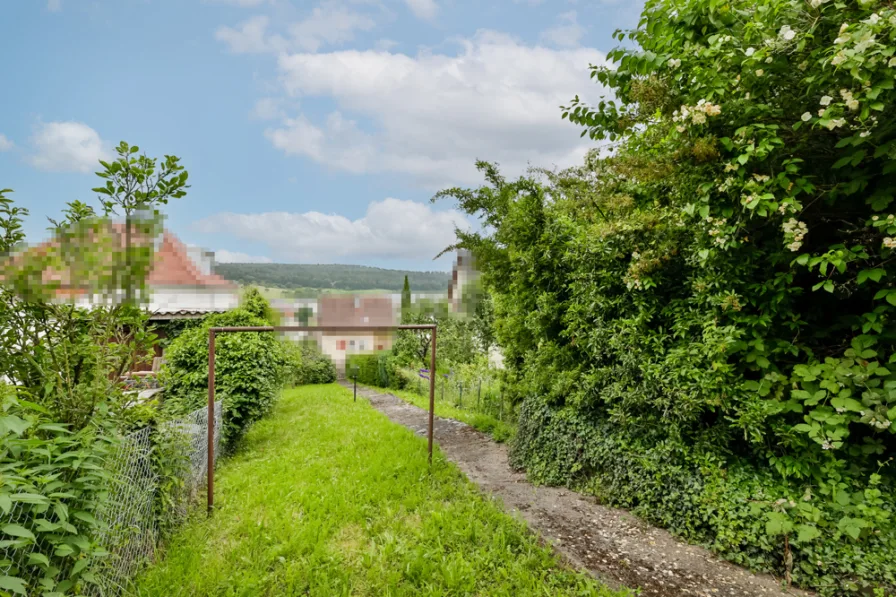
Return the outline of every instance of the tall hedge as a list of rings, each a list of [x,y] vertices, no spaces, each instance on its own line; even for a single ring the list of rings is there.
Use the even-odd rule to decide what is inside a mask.
[[[242,436],[249,425],[268,413],[272,408],[282,384],[284,357],[279,340],[271,333],[246,333],[219,334],[216,338],[216,397],[223,401],[224,415],[223,442],[230,450]],[[236,309],[207,317],[202,325],[185,331],[173,341],[166,351],[166,362],[161,375],[165,390],[165,408],[180,412],[190,412],[207,404],[208,372],[208,328],[224,326],[265,326],[268,322],[242,309]]]
[[[896,593],[896,424],[896,286],[896,10],[889,2],[814,0],[648,0],[638,29],[615,35],[629,44],[607,55],[615,66],[591,68],[608,96],[592,107],[577,98],[561,114],[614,149],[591,152],[584,166],[567,171],[543,171],[509,182],[490,164],[480,163],[488,184],[480,189],[450,189],[440,193],[489,224],[484,233],[458,232],[462,245],[472,250],[495,297],[496,329],[523,413],[513,459],[539,480],[582,486],[753,568],[768,570],[826,594]]]

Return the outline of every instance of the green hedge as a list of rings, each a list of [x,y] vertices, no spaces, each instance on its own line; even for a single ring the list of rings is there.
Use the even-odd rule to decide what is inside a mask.
[[[285,360],[280,342],[272,333],[227,333],[216,337],[216,398],[223,401],[224,413],[224,424],[222,440],[227,449],[231,450],[250,425],[270,411],[282,386]],[[165,408],[172,412],[187,413],[207,405],[208,373],[208,331],[209,327],[234,326],[262,326],[270,323],[242,309],[235,309],[228,312],[207,317],[201,326],[187,330],[173,341],[166,352],[166,363],[160,375],[160,380],[165,388]]]
[[[356,375],[359,383],[385,388],[402,389],[407,386],[407,380],[401,373],[399,360],[390,352],[384,351],[379,353],[350,355],[347,359],[346,368],[346,376],[350,379],[354,379]]]
[[[284,379],[289,385],[322,384],[331,383],[336,380],[337,374],[335,366],[329,357],[321,353],[316,344],[312,342],[297,342],[283,340],[283,348],[285,356],[284,371]]]

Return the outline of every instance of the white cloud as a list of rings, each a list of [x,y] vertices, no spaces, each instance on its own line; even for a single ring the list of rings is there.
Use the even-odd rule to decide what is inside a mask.
[[[340,215],[315,212],[271,212],[251,214],[222,213],[214,215],[197,223],[197,228],[204,232],[230,235],[249,241],[264,243],[278,260],[301,262],[328,262],[364,258],[427,260],[432,258],[456,240],[454,232],[455,224],[468,229],[469,223],[458,211],[435,211],[427,204],[391,198],[370,203],[364,217],[352,220]]]
[[[597,90],[588,75],[588,64],[606,64],[604,53],[591,48],[561,49],[527,46],[506,35],[482,30],[471,39],[460,39],[461,51],[457,56],[422,52],[415,56],[371,50],[281,55],[279,61],[283,89],[293,97],[316,96],[333,98],[338,107],[321,121],[312,122],[305,114],[293,115],[265,132],[272,144],[288,154],[304,156],[335,169],[358,173],[391,171],[410,174],[430,188],[455,183],[472,184],[482,180],[474,166],[476,158],[499,162],[505,170],[522,172],[530,161],[538,166],[566,166],[578,163],[593,143],[579,138],[579,131],[561,118],[559,106],[578,94],[585,99]]]
[[[295,45],[301,49],[312,52],[316,51],[325,44],[342,44],[352,40],[356,31],[370,31],[376,24],[369,16],[344,8],[333,3],[328,3],[313,9],[312,13],[306,18],[289,26],[289,30]]]
[[[578,24],[576,11],[572,10],[558,15],[558,24],[542,32],[541,37],[542,41],[551,45],[563,48],[569,48],[578,47],[581,39],[585,31],[583,27]]]
[[[258,100],[255,104],[251,113],[252,118],[260,120],[270,120],[284,117],[285,115],[283,108],[284,101],[280,98],[265,97]]]
[[[229,46],[230,50],[235,53],[261,53],[285,51],[288,46],[287,40],[278,34],[268,35],[267,30],[269,18],[263,15],[252,17],[240,24],[239,28],[221,27],[216,31],[215,37]]]
[[[433,20],[435,17],[438,10],[438,6],[434,0],[405,0],[405,2],[409,8],[418,18],[426,20]]]
[[[61,0],[48,0],[47,5],[47,10],[51,12],[59,12],[62,8],[62,4]]]
[[[0,132],[0,152],[5,151],[9,151],[14,147],[14,143],[4,135]]]
[[[267,32],[271,22],[267,16],[260,15],[249,18],[235,28],[223,26],[216,31],[215,37],[229,46],[230,50],[235,53],[277,53],[291,50],[316,51],[325,45],[338,45],[353,41],[356,31],[369,31],[375,27],[375,21],[367,15],[346,8],[335,2],[326,2],[311,11],[304,19],[289,24],[287,28],[288,35]]]
[[[218,263],[272,263],[271,258],[260,256],[255,256],[240,252],[230,251],[225,249],[221,249],[215,252],[215,261]]]
[[[89,172],[98,167],[98,160],[109,158],[110,154],[105,143],[96,131],[87,125],[79,122],[69,121],[65,122],[51,122],[42,124],[30,140],[35,152],[27,158],[31,165],[41,170],[61,172]]]

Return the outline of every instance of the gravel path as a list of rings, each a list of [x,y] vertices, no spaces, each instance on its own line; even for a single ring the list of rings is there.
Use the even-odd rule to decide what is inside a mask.
[[[714,556],[706,549],[681,542],[666,531],[649,525],[625,511],[600,505],[591,497],[562,488],[535,486],[509,466],[506,447],[493,441],[486,435],[458,421],[436,417],[434,434],[441,451],[484,491],[499,498],[508,510],[519,513],[529,526],[554,546],[557,551],[574,565],[587,570],[612,587],[639,587],[643,597],[705,596],[710,597],[773,597],[796,596],[808,597],[812,594],[794,589],[784,590],[781,582],[767,575],[757,575]],[[390,419],[425,437],[427,412],[390,394],[359,387],[357,392]]]

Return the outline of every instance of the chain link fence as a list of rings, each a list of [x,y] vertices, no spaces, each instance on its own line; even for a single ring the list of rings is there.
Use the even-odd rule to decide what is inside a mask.
[[[187,458],[177,472],[180,479],[173,503],[166,511],[174,520],[165,520],[166,528],[172,528],[186,519],[191,503],[204,486],[207,472],[207,443],[208,423],[207,408],[202,408],[183,417],[163,424],[159,429],[159,435],[154,439],[148,427],[125,436],[105,464],[113,477],[108,499],[103,502],[96,513],[102,532],[94,539],[110,553],[90,593],[95,596],[114,597],[124,592],[130,579],[152,558],[159,541],[159,531],[155,509],[159,478],[153,467],[153,445],[163,438],[167,445],[186,454]],[[20,544],[0,546],[0,576],[7,574],[8,569],[29,560],[32,553],[40,554],[45,546],[34,542],[27,551]],[[16,502],[4,524],[13,523],[29,529],[34,522],[35,512],[27,502]],[[215,405],[214,441],[216,462],[219,451],[222,415],[222,404],[218,401]]]

